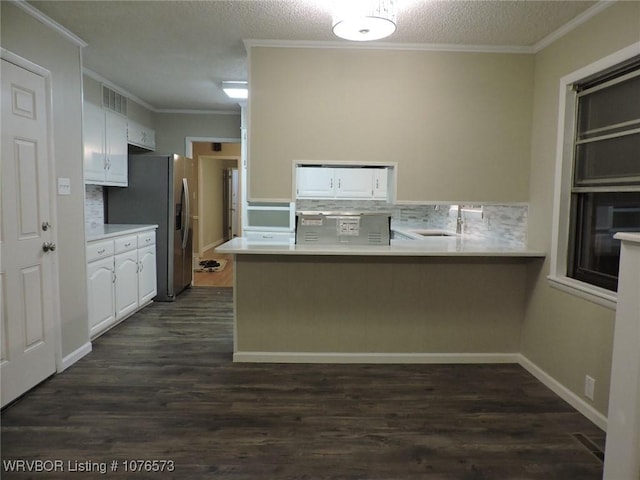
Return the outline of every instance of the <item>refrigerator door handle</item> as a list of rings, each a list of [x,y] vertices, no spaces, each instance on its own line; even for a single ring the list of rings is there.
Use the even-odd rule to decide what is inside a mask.
[[[182,236],[182,249],[184,250],[187,246],[189,232],[190,226],[190,216],[189,191],[187,179],[183,178],[182,182],[183,184],[182,193],[184,197],[184,206],[183,211],[184,219],[182,227],[183,227]]]

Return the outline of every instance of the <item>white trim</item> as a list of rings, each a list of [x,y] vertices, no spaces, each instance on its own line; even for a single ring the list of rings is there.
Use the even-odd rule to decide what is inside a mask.
[[[557,277],[550,275],[547,278],[551,287],[557,288],[562,291],[579,297],[610,309],[615,310],[617,305],[617,294],[614,292],[564,276]]]
[[[199,114],[206,115],[235,115],[239,116],[242,112],[235,110],[206,110],[184,109],[161,109],[157,108],[125,89],[115,84],[111,81],[94,71],[85,67],[82,70],[83,74],[93,79],[106,85],[110,88],[125,96],[129,99],[149,110],[154,113],[167,114],[184,114],[195,115]]]
[[[520,354],[514,353],[349,353],[307,352],[270,352],[234,351],[233,362],[262,363],[329,363],[360,364],[364,363],[377,364],[481,364],[506,363],[519,363]]]
[[[582,25],[614,4],[618,0],[600,0],[599,2],[571,20],[567,23],[541,40],[535,43],[532,48],[534,53],[538,53],[576,28]]]
[[[62,372],[90,353],[91,353],[92,349],[92,342],[87,342],[77,349],[66,356],[62,360],[62,364],[60,369],[58,369],[57,374]]]
[[[573,132],[575,124],[575,113],[572,102],[576,94],[571,88],[574,83],[605,70],[628,59],[640,54],[640,42],[636,42],[599,60],[562,77],[559,82],[559,91],[557,125],[556,160],[554,178],[554,192],[550,258],[550,269],[548,279],[551,285],[569,293],[610,308],[615,308],[617,296],[606,290],[567,277],[567,251],[569,239],[569,227],[571,184],[573,165],[572,157],[573,143]]]
[[[207,110],[185,109],[158,109],[150,108],[156,113],[178,114],[203,115],[231,115],[240,116],[242,112],[235,110]]]
[[[597,426],[606,432],[607,428],[607,417],[597,411],[594,407],[560,383],[522,354],[519,354],[518,363],[525,369],[556,394]]]
[[[222,143],[241,143],[241,138],[209,137],[196,137],[187,136],[185,139],[185,156],[192,159],[193,153],[193,142],[199,142]]]
[[[156,112],[156,109],[151,105],[146,102],[130,92],[116,85],[112,82],[99,74],[83,66],[82,72],[89,77],[99,82],[104,84],[113,90],[119,93],[149,110]]]
[[[324,49],[353,49],[386,50],[421,51],[455,52],[493,53],[516,54],[531,54],[535,53],[533,47],[529,46],[475,45],[441,44],[399,43],[377,42],[358,42],[324,41],[269,40],[255,39],[245,39],[244,44],[247,51],[254,47],[258,47]]]
[[[58,23],[31,5],[26,2],[26,0],[10,0],[15,6],[21,9],[26,13],[43,24],[55,31],[80,48],[88,47],[88,43],[83,40],[75,34]]]

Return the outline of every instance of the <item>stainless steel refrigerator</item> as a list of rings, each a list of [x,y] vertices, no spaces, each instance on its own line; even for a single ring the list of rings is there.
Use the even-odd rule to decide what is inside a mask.
[[[193,235],[190,208],[190,187],[194,186],[195,174],[195,164],[193,160],[179,155],[130,155],[128,165],[128,187],[106,187],[105,216],[106,222],[116,224],[157,224],[156,241],[157,282],[158,292],[156,301],[173,301],[175,297],[192,283],[193,267],[192,253]]]

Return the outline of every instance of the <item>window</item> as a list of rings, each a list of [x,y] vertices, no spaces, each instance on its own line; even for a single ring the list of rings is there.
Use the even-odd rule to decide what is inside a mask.
[[[570,196],[569,235],[567,258],[567,277],[616,292],[620,252],[620,242],[612,238],[618,231],[640,231],[640,58],[637,57],[572,85],[575,92],[575,125],[573,145],[573,171]]]

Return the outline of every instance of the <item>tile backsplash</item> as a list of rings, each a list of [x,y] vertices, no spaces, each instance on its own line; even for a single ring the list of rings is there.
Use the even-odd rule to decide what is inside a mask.
[[[401,229],[444,229],[452,232],[456,231],[458,205],[428,203],[411,205],[393,205],[382,201],[332,200],[297,200],[296,209],[313,211],[317,210],[326,211],[344,210],[353,211],[392,211],[392,226]],[[476,204],[462,207],[463,234],[477,238],[483,238],[488,240],[504,242],[517,246],[525,246],[527,242],[528,206],[524,204]]]
[[[101,225],[105,223],[104,210],[104,196],[103,187],[98,185],[85,185],[85,226],[89,228],[97,225]]]

